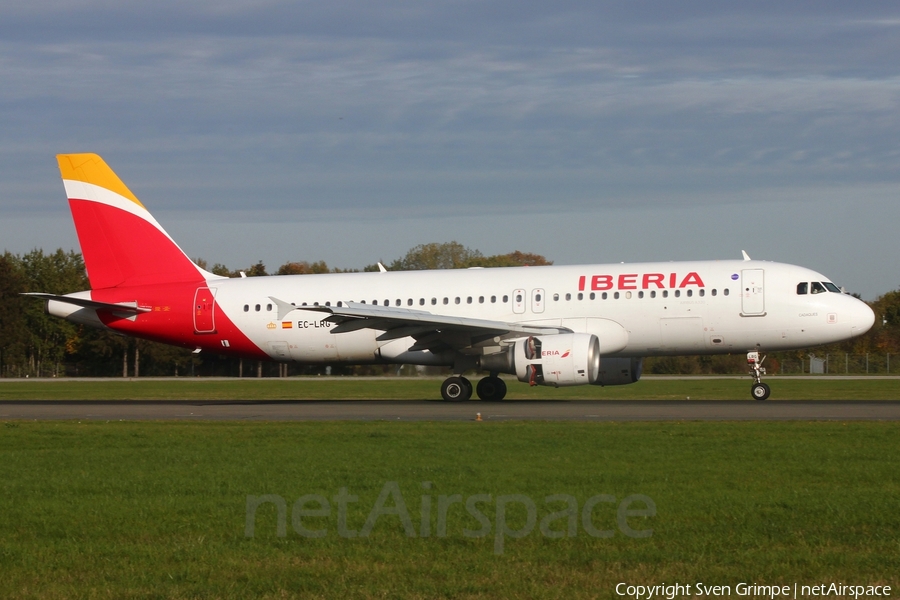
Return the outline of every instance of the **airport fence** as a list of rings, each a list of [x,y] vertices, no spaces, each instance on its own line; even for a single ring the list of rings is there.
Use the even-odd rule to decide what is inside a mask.
[[[813,354],[799,360],[793,359],[779,359],[776,369],[771,369],[770,373],[789,374],[856,375],[864,374],[879,375],[900,375],[900,361],[896,355],[868,353],[864,354],[838,353],[828,353],[820,355]]]

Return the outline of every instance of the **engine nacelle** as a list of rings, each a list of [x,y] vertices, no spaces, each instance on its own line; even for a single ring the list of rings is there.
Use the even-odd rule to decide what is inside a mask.
[[[596,335],[581,333],[530,336],[516,341],[512,349],[512,365],[518,379],[532,385],[567,386],[597,383],[600,373],[600,364],[599,341]]]
[[[643,358],[633,358],[605,357],[600,359],[599,376],[597,380],[593,384],[602,386],[613,385],[622,385],[634,383],[641,379]]]

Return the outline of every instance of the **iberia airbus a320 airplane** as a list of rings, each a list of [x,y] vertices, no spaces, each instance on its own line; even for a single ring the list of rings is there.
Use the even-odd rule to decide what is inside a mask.
[[[802,267],[748,259],[719,261],[612,264],[232,278],[216,276],[193,263],[103,160],[95,154],[70,154],[57,156],[92,289],[60,296],[40,293],[49,313],[79,323],[201,351],[264,360],[313,364],[364,364],[383,363],[446,366],[456,373],[443,382],[440,394],[448,401],[469,400],[474,386],[461,374],[472,369],[488,372],[473,389],[483,401],[503,399],[507,386],[498,374],[510,374],[531,385],[557,386],[630,384],[639,380],[644,356],[746,353],[753,378],[752,397],[764,401],[771,389],[761,380],[760,352],[805,348],[844,340],[863,334],[874,324],[874,313],[864,302],[842,292],[826,276]]]

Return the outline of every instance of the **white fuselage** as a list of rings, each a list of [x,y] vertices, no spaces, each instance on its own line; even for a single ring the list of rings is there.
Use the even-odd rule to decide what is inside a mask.
[[[316,304],[336,307],[351,301],[426,312],[435,315],[562,327],[578,332],[597,334],[603,356],[742,353],[759,349],[770,351],[803,348],[847,339],[869,330],[875,318],[869,306],[854,297],[832,291],[811,294],[811,283],[829,283],[825,276],[803,267],[760,261],[705,261],[339,274],[210,280],[217,307],[251,340],[274,360],[306,362],[406,362],[422,364],[447,364],[446,357],[406,352],[416,341],[411,337],[378,341],[379,331],[368,329],[336,334],[322,312],[302,309]],[[276,299],[298,307],[280,316]],[[798,294],[798,284],[807,283],[806,293]],[[499,340],[485,340],[482,345],[488,347]]]

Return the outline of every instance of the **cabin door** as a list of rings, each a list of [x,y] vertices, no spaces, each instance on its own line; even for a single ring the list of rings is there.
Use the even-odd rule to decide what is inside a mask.
[[[765,312],[764,279],[764,269],[742,269],[741,285],[742,307],[742,314],[746,316],[763,316]]]
[[[215,288],[201,287],[195,291],[193,318],[195,334],[215,333]]]

